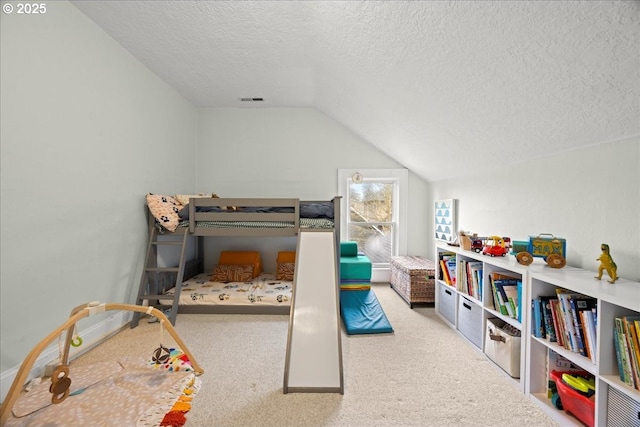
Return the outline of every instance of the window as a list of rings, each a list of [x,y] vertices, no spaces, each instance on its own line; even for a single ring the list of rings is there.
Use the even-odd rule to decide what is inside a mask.
[[[348,169],[338,169],[339,194],[343,197],[341,217],[341,241],[357,241],[359,250],[363,252],[371,259],[374,268],[388,268],[391,256],[406,254],[406,198],[408,183],[408,173],[406,169],[366,169],[362,170]]]

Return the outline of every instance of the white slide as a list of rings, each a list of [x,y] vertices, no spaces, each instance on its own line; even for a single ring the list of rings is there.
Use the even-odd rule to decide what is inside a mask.
[[[336,246],[333,232],[301,231],[298,237],[293,294],[290,317],[284,380],[284,393],[297,392],[334,392],[344,394],[343,374],[337,269]]]

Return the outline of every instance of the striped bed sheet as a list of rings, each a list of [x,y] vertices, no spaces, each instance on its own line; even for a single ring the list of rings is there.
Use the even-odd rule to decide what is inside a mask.
[[[196,221],[196,228],[244,228],[263,229],[276,228],[285,229],[294,227],[294,223],[287,221],[240,221],[236,222],[232,221]],[[300,228],[309,229],[334,229],[334,223],[332,220],[321,218],[300,218]],[[179,223],[179,227],[188,227],[190,221],[186,220]]]

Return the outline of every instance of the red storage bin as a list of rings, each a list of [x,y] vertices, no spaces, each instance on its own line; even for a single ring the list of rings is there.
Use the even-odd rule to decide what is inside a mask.
[[[586,372],[577,371],[571,372],[561,372],[553,370],[550,375],[551,379],[555,382],[557,390],[561,400],[563,408],[566,412],[570,413],[588,426],[593,427],[595,423],[595,402],[589,398],[581,394],[566,384],[562,380],[562,373],[568,373],[574,375],[590,375]]]

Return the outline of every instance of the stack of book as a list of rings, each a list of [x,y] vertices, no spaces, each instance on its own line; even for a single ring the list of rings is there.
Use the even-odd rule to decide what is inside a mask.
[[[614,342],[620,379],[625,383],[634,388],[640,391],[640,316],[615,317],[614,336]]]
[[[482,261],[471,261],[462,259],[458,261],[456,274],[458,281],[455,287],[460,291],[482,302]]]
[[[554,342],[570,351],[578,353],[589,358],[595,365],[596,361],[596,335],[597,313],[597,303],[595,298],[582,295],[558,288],[555,295],[538,297],[533,300],[532,334],[536,337]]]
[[[521,278],[515,277],[502,273],[494,272],[489,275],[493,299],[494,309],[504,315],[521,321],[522,282]]]
[[[439,279],[445,281],[446,284],[452,286],[456,286],[456,258],[455,253],[443,252],[439,254],[440,275]]]

